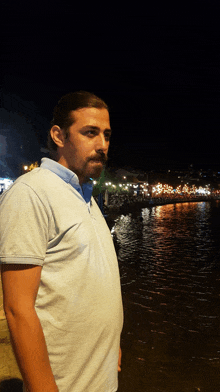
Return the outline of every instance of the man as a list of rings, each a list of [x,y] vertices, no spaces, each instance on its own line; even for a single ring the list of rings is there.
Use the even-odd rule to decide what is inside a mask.
[[[24,390],[32,392],[115,392],[118,387],[117,377],[121,362],[120,338],[123,322],[123,314],[118,264],[110,232],[100,210],[91,194],[92,190],[91,179],[99,177],[107,158],[111,132],[108,107],[101,99],[90,93],[81,91],[63,96],[55,108],[48,141],[52,159],[43,158],[41,166],[18,178],[9,190],[4,192],[0,200],[0,261],[2,265],[2,276],[4,307],[15,354],[25,385]]]

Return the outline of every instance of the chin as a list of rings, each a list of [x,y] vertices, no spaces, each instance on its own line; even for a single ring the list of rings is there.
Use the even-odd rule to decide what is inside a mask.
[[[94,179],[98,179],[101,175],[103,168],[101,169],[97,169],[90,172],[89,177],[93,178]]]

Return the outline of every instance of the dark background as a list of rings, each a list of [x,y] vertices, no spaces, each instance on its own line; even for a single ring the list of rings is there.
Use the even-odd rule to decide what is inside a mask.
[[[42,2],[14,2],[4,0],[1,4],[2,9],[0,67],[0,84],[4,94],[13,95],[25,102],[32,102],[32,120],[34,132],[41,147],[46,145],[46,135],[52,115],[52,110],[61,96],[71,91],[84,90],[93,92],[105,100],[110,107],[113,133],[109,155],[109,166],[130,166],[147,171],[152,169],[188,167],[189,163],[199,168],[208,168],[220,171],[219,138],[220,120],[219,110],[220,92],[220,76],[219,1],[203,1],[193,2],[189,5],[185,2],[178,2],[174,5],[168,2],[146,2],[142,9],[139,4],[115,5],[111,3],[105,3],[96,7],[92,4],[83,4],[80,10],[73,2],[55,1],[50,6]],[[30,144],[32,160],[38,159],[39,146],[35,143],[35,148]],[[32,134],[27,130],[27,139]]]

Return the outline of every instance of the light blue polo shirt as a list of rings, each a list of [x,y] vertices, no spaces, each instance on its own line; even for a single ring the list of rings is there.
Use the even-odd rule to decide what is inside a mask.
[[[42,266],[41,277],[35,308],[44,332],[51,366],[59,392],[115,392],[118,387],[118,358],[123,319],[123,312],[118,264],[111,234],[103,216],[92,195],[92,184],[84,184],[81,189],[77,175],[58,163],[43,157],[41,166],[18,178],[0,197],[0,263],[36,264]]]

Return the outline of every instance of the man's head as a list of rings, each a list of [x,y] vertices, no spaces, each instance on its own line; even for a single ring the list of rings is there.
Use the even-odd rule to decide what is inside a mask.
[[[78,175],[80,183],[88,181],[90,177],[95,178],[99,177],[103,168],[103,164],[107,161],[107,156],[109,145],[109,141],[111,132],[108,107],[103,100],[88,92],[81,91],[68,94],[61,98],[54,110],[53,119],[51,122],[52,127],[48,136],[48,145],[52,159],[54,159],[59,163],[73,171]]]

